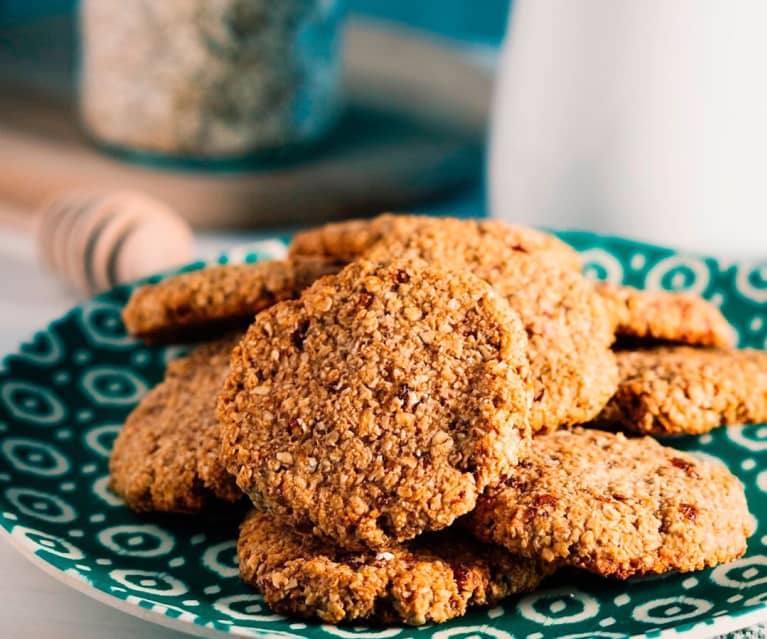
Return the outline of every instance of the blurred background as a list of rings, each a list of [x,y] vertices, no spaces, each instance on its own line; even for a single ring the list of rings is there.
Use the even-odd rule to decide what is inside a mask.
[[[17,275],[0,284],[0,302],[27,309],[44,300],[60,300],[56,310],[89,293],[246,242],[287,235],[296,227],[390,210],[464,216],[494,215],[515,223],[618,235],[732,259],[763,258],[767,203],[762,155],[767,142],[767,85],[759,80],[767,48],[761,27],[767,20],[767,3],[747,0],[514,0],[415,2],[391,0],[0,0],[0,270]]]
[[[286,234],[302,225],[393,210],[455,215],[486,215],[485,160],[494,71],[509,12],[508,0],[484,0],[480,9],[468,0],[422,3],[376,0],[79,0],[0,0],[0,270],[9,275],[0,282],[0,346],[7,350],[33,326],[96,291],[197,258],[210,258],[234,246]]]
[[[35,305],[32,291],[46,290],[65,301],[199,257],[208,257],[232,245],[290,231],[297,226],[391,210],[458,215],[485,215],[487,208],[485,160],[493,75],[509,12],[508,0],[485,0],[480,8],[467,0],[424,3],[376,0],[135,0],[0,0],[0,266],[8,272],[25,272],[26,282],[0,284],[0,299]],[[125,239],[137,227],[144,227],[140,238]],[[160,249],[149,240],[163,236]],[[44,273],[56,272],[58,283]]]
[[[34,208],[49,195],[74,187],[136,188],[165,202],[198,227],[222,229],[297,223],[427,205],[472,189],[477,197],[468,213],[481,213],[482,152],[492,81],[492,67],[505,29],[508,1],[486,0],[480,10],[463,0],[434,3],[387,2],[376,0],[320,0],[199,2],[119,2],[112,0],[0,0],[0,77],[2,84],[0,164],[14,168],[0,178],[0,198],[17,207]]]
[[[428,32],[441,34],[458,40],[493,45],[500,43],[505,27],[505,21],[509,6],[509,0],[484,0],[481,9],[468,0],[445,0],[439,3],[415,3],[404,0],[349,0],[349,10],[351,14],[395,22]],[[73,12],[77,0],[37,0],[33,3],[26,0],[4,0],[0,5],[3,9],[5,23],[21,20],[33,19],[44,16]]]

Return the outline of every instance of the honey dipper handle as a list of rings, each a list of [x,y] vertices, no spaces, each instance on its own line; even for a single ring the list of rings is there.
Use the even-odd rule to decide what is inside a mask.
[[[0,225],[27,232],[35,239],[40,260],[52,272],[83,293],[90,294],[188,262],[193,257],[193,237],[188,224],[165,204],[142,193],[129,191],[74,190],[62,192],[41,205],[37,213],[28,213],[8,203],[0,202]]]
[[[39,216],[31,212],[27,211],[8,202],[0,200],[0,227],[6,228],[10,228],[32,234],[36,233],[37,227],[39,220]]]

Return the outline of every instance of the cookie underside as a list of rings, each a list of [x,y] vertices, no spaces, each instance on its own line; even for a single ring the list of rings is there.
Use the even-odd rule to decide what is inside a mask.
[[[535,589],[552,568],[541,563],[513,556],[498,546],[476,542],[460,531],[449,530],[429,534],[405,545],[397,545],[384,552],[350,553],[318,540],[307,533],[296,532],[267,513],[252,511],[242,524],[238,544],[240,572],[243,580],[259,589],[268,605],[277,612],[317,618],[327,623],[358,621],[418,625],[433,622],[443,622],[462,615],[472,606],[490,606],[506,596]]]

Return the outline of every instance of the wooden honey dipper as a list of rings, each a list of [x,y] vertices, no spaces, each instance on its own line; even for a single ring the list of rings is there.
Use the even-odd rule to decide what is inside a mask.
[[[193,255],[193,237],[189,225],[168,206],[142,193],[130,191],[115,191],[103,192],[82,190],[62,193],[45,202],[36,215],[12,214],[0,215],[0,220],[11,221],[14,226],[26,228],[34,233],[40,258],[47,268],[84,293],[92,294],[190,261]]]

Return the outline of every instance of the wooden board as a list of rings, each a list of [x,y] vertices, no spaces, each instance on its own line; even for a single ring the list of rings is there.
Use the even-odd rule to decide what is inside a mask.
[[[0,86],[0,198],[21,209],[34,209],[49,195],[71,187],[140,189],[168,203],[196,226],[220,228],[307,222],[405,207],[476,181],[481,170],[482,144],[491,87],[491,76],[453,49],[409,33],[363,22],[351,22],[347,28],[344,78],[349,106],[338,127],[325,143],[295,161],[276,166],[208,171],[153,166],[130,162],[102,151],[85,141],[78,128],[73,99],[64,92],[44,95],[28,88]],[[42,70],[37,85],[46,84],[52,73]],[[17,71],[24,66],[22,59],[13,68]],[[35,40],[28,32],[24,41]]]

